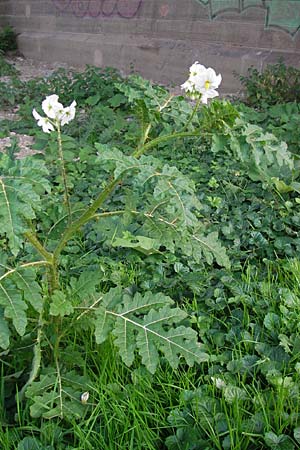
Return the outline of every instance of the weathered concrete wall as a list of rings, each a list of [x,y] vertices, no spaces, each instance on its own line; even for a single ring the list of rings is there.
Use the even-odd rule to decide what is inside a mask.
[[[47,61],[59,61],[81,66],[85,64],[116,67],[128,72],[133,68],[150,79],[165,83],[181,83],[186,80],[188,68],[195,60],[214,68],[223,75],[223,90],[234,93],[239,87],[239,83],[233,75],[233,71],[244,74],[251,64],[261,69],[267,64],[274,62],[281,56],[290,64],[300,67],[300,32],[296,32],[300,24],[300,2],[296,0],[80,0],[0,0],[0,25],[11,24],[19,33],[19,47],[26,57]]]

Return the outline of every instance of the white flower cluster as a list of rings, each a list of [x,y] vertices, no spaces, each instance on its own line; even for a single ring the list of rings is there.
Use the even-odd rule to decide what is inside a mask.
[[[42,108],[45,113],[47,117],[42,117],[34,108],[32,112],[34,117],[37,121],[37,125],[42,127],[42,130],[46,133],[50,133],[50,131],[54,131],[59,123],[61,127],[68,123],[74,119],[76,110],[75,111],[76,103],[75,99],[69,107],[64,107],[58,100],[58,95],[54,94],[46,97],[42,104]]]
[[[180,87],[193,99],[198,99],[201,95],[201,103],[207,104],[208,98],[213,98],[219,95],[216,90],[219,86],[222,80],[221,74],[217,75],[213,68],[207,68],[196,61],[190,68],[190,74],[188,80]]]

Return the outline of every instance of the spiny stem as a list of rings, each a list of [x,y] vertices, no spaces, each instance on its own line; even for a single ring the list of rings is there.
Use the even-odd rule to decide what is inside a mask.
[[[48,279],[49,291],[50,293],[59,287],[59,277],[56,262],[52,253],[48,252],[40,242],[37,237],[33,232],[27,231],[24,235],[28,240],[45,259],[49,266],[48,275]]]
[[[192,121],[199,107],[201,101],[202,95],[199,95],[199,98],[198,98],[194,108],[187,122],[183,128],[182,131],[183,132],[187,129],[189,125]]]
[[[53,254],[47,251],[44,247],[40,242],[35,234],[31,231],[28,231],[24,233],[25,236],[28,240],[35,248],[46,260],[48,263],[52,264],[53,258]]]
[[[67,184],[67,176],[66,172],[64,159],[63,154],[62,143],[61,132],[60,123],[58,120],[56,126],[57,127],[58,139],[58,147],[59,157],[61,164],[61,172],[63,180],[64,190],[64,200],[67,207],[68,215],[68,224],[72,223],[71,222],[71,214],[72,216],[71,209],[69,195]]]
[[[28,379],[18,395],[18,397],[19,401],[23,401],[27,387],[34,381],[38,374],[40,369],[41,361],[41,340],[42,336],[43,320],[43,310],[42,310],[39,317],[37,335],[36,343],[35,343],[33,352],[34,354],[32,362],[32,366],[30,374]]]
[[[54,260],[56,264],[58,259],[58,258],[66,243],[76,232],[82,226],[91,219],[97,210],[103,203],[111,193],[119,182],[119,179],[112,179],[94,201],[90,207],[76,220],[70,224],[63,234],[53,254]]]
[[[148,150],[160,144],[161,143],[166,142],[170,140],[187,137],[195,137],[200,136],[199,132],[179,132],[177,133],[160,136],[158,138],[154,139],[148,143],[144,144],[143,146],[138,148],[132,155],[134,157],[138,158],[144,153]]]
[[[104,202],[113,191],[114,189],[119,183],[122,180],[118,178],[110,180],[104,189],[98,196],[91,205],[80,217],[69,225],[63,234],[53,254],[54,266],[58,265],[58,259],[62,251],[68,240],[72,238],[77,231],[79,229],[93,217],[98,209]],[[163,136],[157,138],[139,148],[134,152],[133,152],[132,156],[138,158],[147,150],[151,148],[156,146],[161,143],[173,139],[188,137],[192,137],[199,136],[199,133],[195,132],[182,132]]]

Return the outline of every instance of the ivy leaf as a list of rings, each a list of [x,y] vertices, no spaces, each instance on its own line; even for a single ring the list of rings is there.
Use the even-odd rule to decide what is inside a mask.
[[[69,301],[64,293],[58,290],[55,290],[52,295],[51,297],[50,310],[50,314],[54,316],[59,316],[63,317],[69,315],[73,312],[73,307],[70,301]]]
[[[182,356],[185,360],[190,367],[196,362],[208,361],[208,355],[201,350],[200,345],[197,341],[197,333],[182,323],[188,314],[178,308],[172,307],[174,301],[161,293],[155,294],[148,292],[143,296],[138,293],[132,298],[128,295],[122,295],[120,289],[116,288],[104,296],[103,301],[96,313],[95,332],[97,344],[103,342],[111,331],[115,338],[115,343],[124,362],[129,366],[133,363],[136,351],[140,354],[143,363],[151,373],[154,373],[159,362],[160,353],[163,353],[165,357],[173,368],[177,368]]]

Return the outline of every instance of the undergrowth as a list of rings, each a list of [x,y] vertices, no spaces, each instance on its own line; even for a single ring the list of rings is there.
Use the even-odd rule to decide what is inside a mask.
[[[34,135],[34,148],[43,152],[20,162],[15,159],[16,145],[10,150],[9,158],[1,157],[1,179],[4,186],[10,186],[10,179],[31,173],[32,179],[23,188],[27,198],[16,204],[22,214],[25,203],[33,207],[40,197],[43,205],[29,221],[38,225],[37,235],[51,253],[61,238],[68,217],[61,199],[64,188],[61,170],[57,167],[56,140],[37,130],[31,111],[45,95],[55,92],[65,104],[76,100],[80,112],[68,126],[68,135],[61,135],[73,212],[78,217],[82,208],[90,204],[96,187],[102,190],[107,174],[135,169],[118,183],[115,193],[99,211],[94,220],[69,240],[62,253],[59,263],[62,286],[53,296],[44,320],[41,350],[43,364],[40,376],[29,385],[24,398],[19,396],[30,375],[32,357],[40,324],[35,303],[27,304],[28,323],[25,334],[16,332],[10,324],[10,344],[5,347],[3,327],[0,331],[2,348],[1,353],[0,447],[4,450],[146,449],[193,450],[296,450],[300,444],[300,324],[299,259],[300,193],[298,147],[299,105],[279,91],[278,96],[265,74],[266,95],[272,89],[269,105],[265,110],[217,99],[193,116],[193,106],[181,96],[170,98],[167,90],[135,75],[124,79],[114,70],[89,67],[82,73],[59,71],[48,78],[22,82],[15,76],[9,84],[0,84],[2,106],[19,105],[19,121],[1,121],[1,131],[5,134],[11,130]],[[203,360],[192,366],[181,356],[178,368],[169,366],[170,355],[166,354],[157,360],[157,371],[149,371],[139,363],[147,357],[135,346],[125,357],[114,345],[120,343],[121,330],[104,342],[94,343],[94,309],[100,296],[107,310],[98,311],[98,320],[109,311],[121,320],[129,305],[141,305],[141,301],[175,302],[176,314],[183,316],[183,325],[198,335]],[[36,261],[36,251],[26,242],[13,241],[1,232],[1,278],[9,266],[24,277],[22,264]],[[35,279],[30,271],[24,279],[37,299],[47,291],[46,271],[41,270]],[[128,155],[153,140],[152,154],[138,162]],[[260,106],[253,97],[260,91],[254,85],[259,74],[255,74],[249,85],[249,105]],[[13,299],[22,283],[18,280],[12,277],[11,284],[1,284]],[[191,228],[207,247],[190,246],[187,237]],[[192,135],[170,140],[164,138],[179,130]],[[55,393],[60,382],[64,384],[61,409]],[[156,174],[164,175],[169,184],[155,184]],[[129,318],[140,324],[146,312]],[[276,66],[272,76],[283,74],[285,69]],[[118,310],[114,309],[113,298],[118,298]],[[50,185],[54,186],[51,196],[47,193]],[[153,204],[153,194],[160,201]],[[146,366],[152,368],[151,357]],[[5,318],[14,317],[10,311]]]

